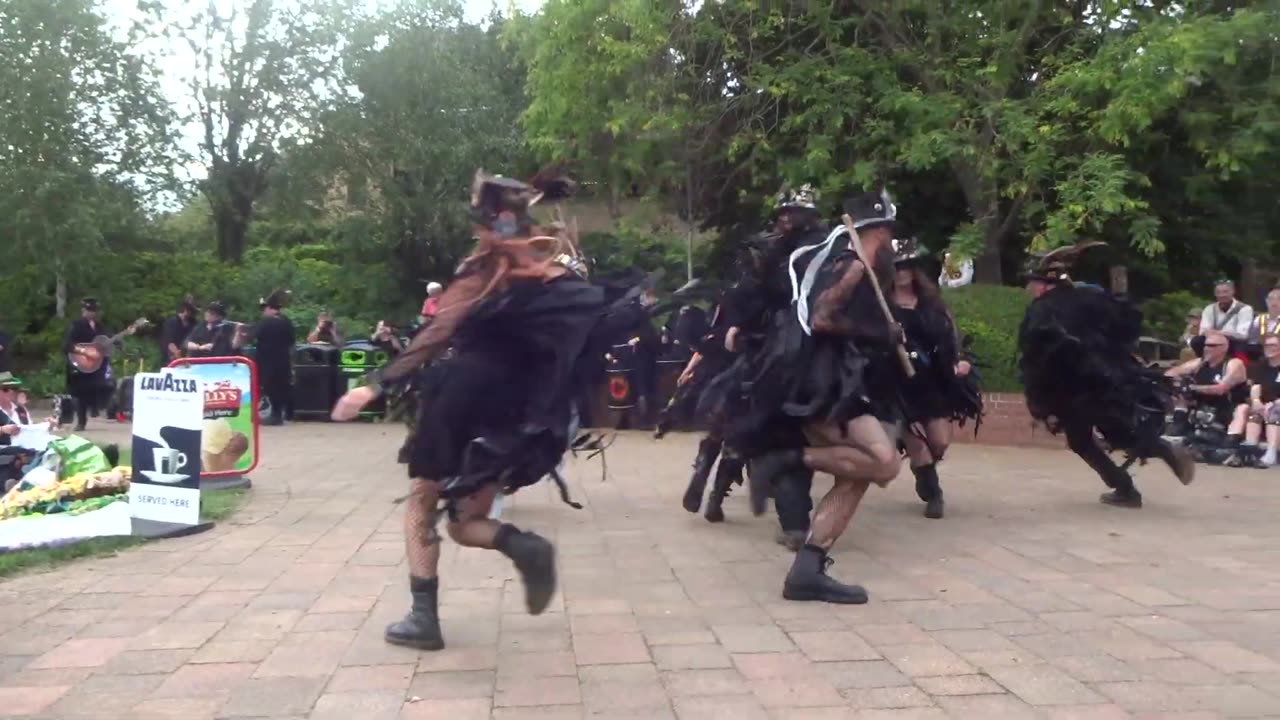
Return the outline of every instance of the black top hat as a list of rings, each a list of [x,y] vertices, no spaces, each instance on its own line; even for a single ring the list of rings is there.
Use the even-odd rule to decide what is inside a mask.
[[[276,289],[260,299],[260,306],[265,308],[276,309],[281,309],[286,305],[291,295],[291,291],[288,290]]]
[[[208,303],[204,309],[208,312],[213,312],[220,316],[225,317],[227,313],[225,304],[221,301],[214,300]]]
[[[917,238],[911,237],[900,239],[895,237],[892,241],[892,247],[895,256],[894,263],[900,265],[907,264],[928,256],[929,252],[927,248],[919,242]]]
[[[854,229],[873,227],[895,223],[897,215],[897,210],[886,188],[876,192],[864,192],[847,199],[843,204],[844,212],[853,219]]]
[[[97,299],[92,297],[86,297],[82,299],[81,306],[82,310],[93,311],[99,311],[99,304]]]

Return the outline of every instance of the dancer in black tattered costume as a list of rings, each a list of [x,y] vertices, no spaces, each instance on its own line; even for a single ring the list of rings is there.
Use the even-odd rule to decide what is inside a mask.
[[[1083,249],[1103,243],[1093,242],[1060,249],[1033,259],[1026,288],[1033,298],[1019,330],[1019,362],[1029,413],[1055,433],[1065,432],[1070,449],[1083,459],[1111,490],[1099,498],[1105,505],[1138,508],[1143,500],[1126,468],[1133,462],[1155,457],[1165,462],[1184,485],[1194,478],[1194,463],[1185,450],[1161,438],[1166,412],[1171,403],[1171,387],[1158,371],[1148,369],[1135,355],[1142,324],[1142,313],[1131,304],[1100,289],[1073,285],[1067,271]],[[1117,466],[1097,439],[1099,433],[1111,450],[1124,450],[1130,457],[1124,468]]]
[[[386,629],[387,642],[435,651],[444,647],[437,608],[440,538],[436,530],[440,501],[444,502],[448,534],[460,545],[497,550],[512,559],[525,585],[527,610],[536,615],[547,608],[556,587],[554,548],[544,537],[489,518],[495,495],[532,484],[553,473],[574,437],[576,378],[605,310],[604,293],[571,268],[563,236],[547,234],[532,221],[527,209],[547,193],[564,192],[568,181],[543,175],[531,184],[477,173],[471,205],[477,244],[441,298],[439,315],[416,336],[404,352],[368,377],[368,385],[348,392],[333,410],[334,419],[351,420],[366,403],[428,366],[415,379],[422,406],[409,453],[410,494],[406,501],[405,530],[413,606],[408,616]]]
[[[941,297],[938,289],[920,264],[927,258],[927,251],[914,238],[894,240],[895,273],[892,291],[888,293],[897,319],[904,331],[907,348],[915,370],[914,377],[903,380],[901,393],[909,431],[904,434],[904,444],[916,482],[916,493],[925,504],[924,517],[939,519],[944,515],[944,500],[937,469],[952,439],[953,420],[962,425],[970,419],[980,423],[982,402],[971,359],[963,349],[953,316]]]
[[[846,204],[873,268],[869,268],[850,246],[851,235],[842,227],[828,234],[824,240],[794,249],[785,266],[791,280],[794,310],[771,313],[759,350],[743,356],[714,383],[709,395],[729,402],[727,440],[752,459],[753,505],[761,493],[754,476],[773,477],[780,468],[796,467],[833,474],[836,483],[816,507],[805,543],[800,547],[782,588],[784,599],[862,604],[868,600],[865,589],[834,580],[826,574],[830,549],[846,528],[870,484],[885,485],[898,475],[901,420],[897,390],[901,371],[892,350],[901,339],[901,327],[885,318],[868,275],[874,271],[886,289],[893,278],[892,236],[897,211],[885,192],[860,194]]]

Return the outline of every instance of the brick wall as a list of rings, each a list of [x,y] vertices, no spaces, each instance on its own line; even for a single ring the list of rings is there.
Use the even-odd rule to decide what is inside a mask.
[[[956,427],[953,443],[1054,448],[1065,448],[1065,438],[1051,434],[1041,425],[1034,425],[1022,395],[1006,393],[989,393],[983,395],[985,414],[976,438],[972,422],[962,428]]]
[[[985,416],[976,436],[971,422],[964,427],[956,427],[953,442],[969,444],[1052,448],[1059,449],[1065,447],[1065,438],[1051,434],[1041,425],[1034,425],[1025,405],[1022,395],[1006,393],[984,393]],[[595,424],[607,428],[617,427],[619,413],[608,409],[607,394],[603,388],[593,396],[596,401],[592,411],[592,418]],[[630,424],[630,429],[640,429],[634,424]],[[676,428],[676,430],[693,430],[693,428]]]

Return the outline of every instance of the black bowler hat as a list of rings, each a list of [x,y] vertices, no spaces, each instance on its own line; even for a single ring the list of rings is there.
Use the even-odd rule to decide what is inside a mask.
[[[86,297],[82,299],[81,306],[82,310],[91,311],[95,312],[99,310],[99,304],[97,299],[92,297]]]

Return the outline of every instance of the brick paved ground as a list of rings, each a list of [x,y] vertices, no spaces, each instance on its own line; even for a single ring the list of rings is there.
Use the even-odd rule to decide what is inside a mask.
[[[303,425],[265,430],[266,459],[247,510],[214,531],[0,583],[0,717],[194,720],[247,717],[361,720],[626,718],[1058,719],[1280,717],[1280,473],[1206,469],[1196,485],[1184,490],[1160,467],[1140,473],[1148,508],[1137,512],[1104,508],[1094,501],[1102,487],[1071,457],[1059,451],[959,447],[945,466],[949,517],[939,523],[922,519],[908,480],[870,496],[853,530],[837,547],[835,575],[864,581],[873,600],[862,608],[786,603],[778,595],[789,555],[772,543],[773,522],[746,518],[743,498],[732,500],[728,524],[713,527],[677,506],[694,438],[623,437],[609,454],[610,479],[602,483],[596,462],[573,466],[570,483],[587,510],[563,507],[546,485],[520,493],[507,518],[553,536],[560,543],[563,593],[542,617],[526,617],[510,566],[497,554],[445,546],[442,604],[449,649],[428,655],[384,645],[383,626],[403,613],[407,602],[396,496],[404,485],[392,458],[398,431],[378,426]]]

